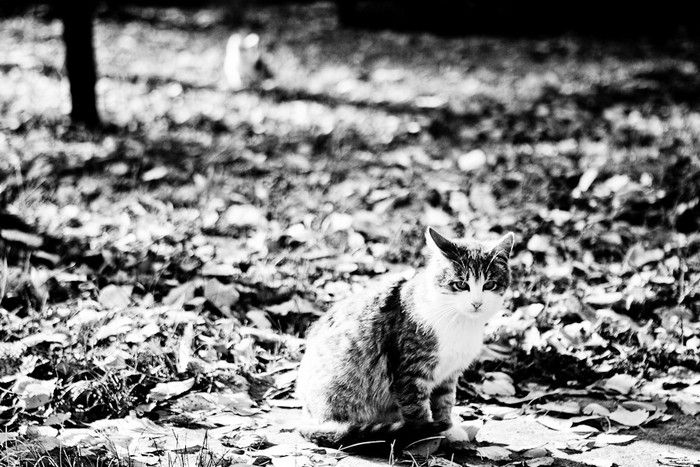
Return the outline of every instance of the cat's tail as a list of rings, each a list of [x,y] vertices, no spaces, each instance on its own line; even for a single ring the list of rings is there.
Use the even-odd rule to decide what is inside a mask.
[[[359,425],[348,423],[330,421],[314,425],[308,425],[299,429],[303,437],[320,446],[366,453],[383,451],[389,448],[401,449],[411,443],[423,439],[439,435],[443,431],[449,428],[450,422],[430,422],[417,425],[407,425],[402,422],[387,422],[371,423]]]

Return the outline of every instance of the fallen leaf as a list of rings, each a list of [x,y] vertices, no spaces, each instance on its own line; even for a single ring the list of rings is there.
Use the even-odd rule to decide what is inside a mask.
[[[575,190],[577,197],[583,193],[587,192],[590,187],[597,177],[599,172],[597,168],[592,168],[586,170],[582,175],[579,180],[579,182]]]
[[[537,447],[525,451],[522,454],[524,458],[533,459],[548,456],[549,452],[546,448],[542,447]]]
[[[157,166],[145,172],[142,176],[142,180],[147,182],[152,181],[159,180],[165,177],[168,173],[168,168],[164,166]]]
[[[485,374],[485,381],[481,384],[481,389],[484,394],[494,396],[515,396],[516,391],[511,378],[504,373],[495,372]]]
[[[428,462],[427,467],[462,467],[462,465],[442,457],[431,457]]]
[[[568,401],[566,402],[552,402],[541,404],[539,404],[535,407],[539,410],[547,412],[552,412],[561,414],[574,415],[578,415],[581,411],[580,407],[577,402],[573,401]]]
[[[595,403],[591,403],[583,408],[583,413],[587,415],[595,415],[608,416],[610,415],[610,411],[602,405]]]
[[[486,184],[474,184],[469,193],[469,200],[474,210],[488,215],[498,213],[498,206],[495,198],[492,193],[491,187]]]
[[[604,389],[611,390],[621,394],[626,395],[630,393],[635,385],[638,383],[638,379],[630,375],[626,374],[618,374],[613,376],[606,381],[604,385]]]
[[[15,432],[0,432],[0,445],[5,445],[8,443],[17,439],[19,435],[19,433]]]
[[[642,410],[631,411],[627,410],[622,407],[618,407],[615,411],[610,414],[609,418],[614,421],[623,425],[628,426],[638,426],[645,422],[649,417],[649,412]]]
[[[700,413],[700,398],[695,397],[687,394],[680,393],[674,395],[669,398],[669,401],[677,405],[683,413],[689,415],[694,416]]]
[[[681,455],[666,454],[657,459],[657,462],[661,465],[673,467],[700,467],[700,457],[691,458],[687,456]]]
[[[584,297],[583,302],[592,306],[601,307],[607,307],[623,301],[624,297],[623,293],[617,292],[598,292]]]
[[[528,467],[534,467],[549,466],[554,464],[555,459],[552,457],[539,457],[541,458],[537,458],[526,460],[524,464]]]
[[[206,281],[204,287],[204,296],[220,310],[227,314],[231,312],[231,307],[235,305],[239,300],[240,294],[234,284],[223,284],[215,278],[213,278]]]
[[[498,421],[494,420],[487,420],[478,433],[476,439],[479,443],[497,443],[504,446],[509,450],[518,452],[540,447],[553,448],[564,448],[570,440],[581,439],[581,435],[565,430],[560,431],[551,429],[538,422],[536,417],[529,415],[522,415],[511,419]]]
[[[266,221],[264,214],[262,210],[252,205],[232,205],[224,212],[220,219],[225,227],[252,227],[264,224]]]
[[[178,347],[176,366],[178,373],[184,373],[187,369],[189,363],[192,359],[193,354],[192,345],[194,338],[194,324],[191,322],[186,324],[181,338]]]
[[[276,305],[269,305],[264,308],[273,315],[280,316],[286,316],[290,313],[295,314],[312,314],[318,316],[322,314],[312,302],[303,298],[296,296],[287,301]]]
[[[166,305],[180,308],[187,302],[193,298],[197,287],[197,284],[192,280],[171,289],[162,301],[164,305]]]
[[[627,255],[627,261],[632,267],[639,268],[647,264],[660,261],[664,259],[664,251],[661,249],[648,249],[640,244],[635,244],[629,251]]]
[[[458,165],[459,169],[465,172],[470,172],[478,169],[482,167],[486,164],[487,160],[486,154],[480,149],[476,149],[467,153],[460,155],[458,159]]]
[[[571,429],[572,425],[572,421],[564,419],[556,418],[548,416],[541,416],[536,418],[537,422],[550,429],[560,431],[566,431]]]
[[[133,287],[127,286],[108,285],[102,289],[99,294],[98,300],[105,308],[112,309],[122,309],[128,307],[131,302],[131,295]]]
[[[527,241],[527,250],[538,253],[544,253],[550,250],[551,246],[549,240],[545,237],[541,235],[534,235]]]
[[[353,218],[350,214],[334,212],[325,218],[322,224],[322,229],[329,234],[341,231],[347,231],[352,227],[353,223]]]
[[[12,388],[12,392],[19,394],[20,404],[27,410],[40,407],[50,402],[56,389],[56,379],[44,380],[35,379],[28,376],[20,376],[15,382]]]
[[[163,401],[180,395],[190,390],[194,386],[195,378],[191,378],[181,381],[176,381],[156,384],[156,386],[152,388],[149,394],[150,399],[156,401]]]
[[[495,461],[501,461],[510,459],[511,455],[511,451],[503,447],[499,446],[483,446],[476,449],[478,457],[484,458]]]
[[[431,455],[439,450],[443,439],[441,436],[437,436],[417,441],[410,444],[404,448],[404,452],[417,457],[426,458],[430,457]]]
[[[624,444],[628,443],[636,438],[636,435],[617,434],[601,433],[594,438],[594,445],[597,447],[603,447],[607,445],[614,444]]]
[[[125,316],[117,316],[117,317],[108,322],[97,330],[93,336],[93,339],[97,342],[108,338],[114,336],[125,334],[132,330],[134,323],[132,318]]]
[[[201,272],[203,276],[208,277],[231,277],[236,276],[241,272],[231,264],[217,264],[211,263],[209,264],[205,264]]]
[[[284,457],[272,457],[272,465],[275,467],[305,467],[313,465],[311,461],[308,457],[304,456],[286,456]]]
[[[67,346],[69,344],[70,340],[68,336],[64,334],[60,333],[41,332],[36,334],[28,336],[22,339],[21,342],[28,348],[34,347],[38,345],[46,343],[57,344],[63,347]]]

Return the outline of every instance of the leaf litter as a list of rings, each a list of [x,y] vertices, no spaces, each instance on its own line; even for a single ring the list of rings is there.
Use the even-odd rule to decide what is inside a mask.
[[[40,70],[60,69],[57,41],[17,40],[27,28],[58,38],[57,23],[3,18],[0,39],[19,54],[35,56],[43,68],[31,68],[2,56],[17,72],[0,74],[3,87],[20,91],[3,97],[2,117],[14,130],[0,135],[2,153],[0,189],[7,210],[61,241],[54,252],[41,235],[0,225],[0,242],[7,254],[0,266],[0,416],[6,444],[29,438],[51,449],[80,447],[96,457],[111,453],[148,466],[165,456],[217,456],[230,464],[315,465],[338,460],[299,440],[272,442],[292,433],[299,410],[293,395],[295,366],[302,354],[304,333],[330,303],[388,274],[408,274],[421,264],[423,225],[431,223],[458,234],[515,231],[514,285],[506,315],[491,324],[483,357],[460,379],[458,413],[474,437],[469,454],[488,461],[551,465],[554,457],[635,442],[638,434],[678,416],[700,414],[699,321],[700,248],[697,179],[697,118],[676,101],[646,102],[643,112],[625,98],[650,84],[624,60],[612,58],[604,73],[591,73],[575,56],[545,64],[558,76],[522,73],[533,68],[530,43],[493,42],[481,52],[509,64],[505,77],[493,79],[485,67],[454,78],[475,85],[478,92],[464,95],[444,75],[418,80],[405,71],[428,64],[439,47],[447,61],[460,65],[465,41],[424,36],[411,57],[393,58],[403,78],[391,78],[393,92],[357,76],[381,76],[381,64],[367,57],[330,74],[312,68],[302,29],[324,34],[314,51],[331,63],[338,57],[408,40],[407,34],[374,33],[361,37],[328,26],[326,5],[295,9],[290,16],[305,26],[275,28],[281,46],[270,51],[272,64],[286,65],[272,94],[252,90],[229,95],[216,89],[224,26],[213,21],[213,32],[192,36],[137,19],[127,23],[97,22],[98,49],[110,59],[100,64],[106,95],[119,91],[130,106],[108,106],[111,120],[125,128],[107,136],[68,129],[53,98],[35,99],[33,89],[59,90],[61,83]],[[289,14],[267,6],[254,13],[263,30]],[[123,64],[115,44],[143,35],[142,47]],[[191,46],[203,51],[197,73],[180,65]],[[666,71],[684,76],[684,58],[671,57]],[[661,465],[698,465],[681,456],[663,456]],[[558,46],[586,52],[587,45],[573,39]],[[133,67],[136,63],[168,64],[145,72]],[[337,74],[347,74],[342,99],[337,88]],[[313,102],[302,97],[312,89],[322,94]],[[606,79],[623,71],[623,84]],[[646,56],[644,67],[657,67],[659,62]],[[164,51],[159,40],[181,45]],[[173,9],[173,21],[191,21]],[[649,52],[656,57],[670,54],[663,48]]]

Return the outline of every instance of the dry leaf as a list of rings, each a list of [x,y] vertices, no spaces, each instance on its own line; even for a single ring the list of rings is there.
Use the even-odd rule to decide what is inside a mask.
[[[542,404],[535,405],[537,409],[542,411],[570,415],[578,415],[581,411],[581,410],[577,402],[573,401],[569,401],[565,402],[553,402]]]
[[[485,374],[485,380],[482,384],[481,389],[484,394],[494,396],[515,396],[516,391],[511,378],[504,373],[496,372]]]
[[[495,461],[502,461],[510,459],[511,453],[508,449],[498,446],[485,446],[477,448],[477,455],[482,458],[484,458]]]
[[[608,379],[605,383],[604,386],[605,389],[614,391],[621,394],[626,395],[630,393],[635,385],[638,383],[638,379],[630,375],[624,374],[617,374]]]
[[[132,286],[124,286],[108,285],[101,290],[99,295],[98,300],[105,308],[112,309],[122,309],[128,307],[131,302]]]
[[[610,415],[610,411],[602,405],[595,403],[591,403],[583,408],[583,413],[587,415],[595,415],[608,416]]]
[[[609,418],[614,421],[623,425],[628,426],[638,426],[644,423],[649,417],[649,412],[642,410],[631,411],[627,410],[622,407],[618,407],[615,411],[610,414]]]
[[[470,172],[478,169],[482,167],[486,164],[487,160],[486,154],[480,149],[476,149],[467,153],[460,155],[458,159],[458,165],[459,169],[465,172]]]
[[[194,377],[186,380],[163,383],[159,383],[150,390],[149,397],[150,399],[156,401],[163,401],[180,395],[190,390],[194,385]]]
[[[41,380],[25,376],[17,378],[12,388],[12,392],[18,394],[20,398],[20,404],[27,410],[38,408],[49,403],[53,399],[53,394],[56,389],[56,385],[57,379]]]
[[[601,447],[612,444],[624,444],[628,443],[636,438],[636,435],[614,434],[605,433],[601,433],[594,438],[594,445],[597,447]]]

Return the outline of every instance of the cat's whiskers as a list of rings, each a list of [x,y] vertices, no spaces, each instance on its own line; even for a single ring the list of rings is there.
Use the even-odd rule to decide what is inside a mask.
[[[443,313],[441,317],[432,324],[436,327],[437,327],[441,324],[443,324],[442,321],[446,321],[445,322],[444,324],[448,324],[460,317],[458,313],[452,312],[445,312],[447,313]]]

